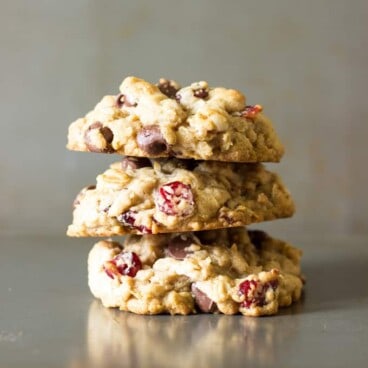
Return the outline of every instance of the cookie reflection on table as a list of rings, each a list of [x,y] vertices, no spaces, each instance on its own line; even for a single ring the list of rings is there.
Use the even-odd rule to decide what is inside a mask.
[[[287,318],[287,316],[256,318],[240,316],[210,315],[205,314],[184,316],[172,316],[166,315],[148,316],[138,315],[113,309],[104,308],[100,302],[94,301],[90,306],[87,329],[88,359],[88,366],[105,366],[124,363],[123,366],[160,367],[186,366],[201,367],[234,366],[238,364],[256,362],[265,365],[274,364],[277,360],[278,347],[282,345],[283,352],[293,339],[298,329],[298,317]],[[295,313],[297,309],[293,308],[290,313]]]

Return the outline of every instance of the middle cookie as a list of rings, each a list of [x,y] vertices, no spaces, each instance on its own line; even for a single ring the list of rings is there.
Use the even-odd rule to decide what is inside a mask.
[[[122,162],[112,164],[109,169],[97,177],[97,185],[84,188],[78,195],[74,202],[73,222],[68,228],[67,235],[72,236],[112,236],[132,233],[141,234],[154,234],[172,232],[194,231],[241,226],[263,221],[292,216],[294,212],[294,203],[289,193],[277,175],[266,170],[262,164],[225,163],[210,161],[198,161],[171,159],[153,160],[142,158],[125,157]]]

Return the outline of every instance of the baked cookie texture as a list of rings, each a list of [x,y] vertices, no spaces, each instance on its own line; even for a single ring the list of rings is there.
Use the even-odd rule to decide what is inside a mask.
[[[300,299],[303,285],[300,267],[301,251],[282,241],[274,239],[260,231],[248,231],[244,228],[235,228],[192,233],[167,234],[138,236],[134,235],[127,236],[123,244],[109,240],[100,241],[93,246],[88,259],[88,272],[89,286],[93,295],[101,300],[105,307],[114,307],[139,314],[156,314],[165,313],[186,315],[198,312],[232,314],[240,313],[248,316],[275,315],[280,307],[285,307]]]
[[[245,96],[239,91],[220,87],[212,88],[205,82],[197,82],[181,89],[176,82],[163,79],[156,85],[135,77],[126,77],[120,87],[120,94],[106,96],[86,116],[75,121],[69,127],[67,148],[71,150],[108,153],[114,153],[131,156],[146,157],[173,157],[189,159],[235,162],[279,162],[284,152],[284,149],[269,120],[263,114],[261,105],[246,105]]]
[[[123,161],[111,165],[109,169],[97,177],[97,185],[84,188],[78,195],[74,202],[73,222],[68,228],[67,235],[72,236],[109,236],[133,233],[140,234],[151,234],[207,230],[211,229],[242,226],[247,224],[291,216],[294,211],[293,199],[277,175],[266,170],[262,164],[226,163],[211,161],[199,161],[172,159],[150,160],[142,158],[125,157]]]

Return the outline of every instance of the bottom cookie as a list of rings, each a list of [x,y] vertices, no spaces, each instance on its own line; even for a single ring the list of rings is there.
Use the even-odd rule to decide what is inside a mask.
[[[300,267],[301,251],[282,241],[271,238],[266,233],[259,231],[247,231],[244,227],[191,233],[184,233],[153,235],[135,235],[127,236],[122,244],[108,240],[96,243],[89,254],[88,265],[89,286],[93,295],[101,300],[105,307],[115,307],[138,314],[158,314],[165,313],[185,315],[198,312],[232,314],[240,313],[248,316],[275,315],[279,308],[287,306],[300,299],[303,285]]]

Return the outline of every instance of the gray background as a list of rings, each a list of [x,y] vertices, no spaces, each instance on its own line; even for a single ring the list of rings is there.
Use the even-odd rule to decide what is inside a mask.
[[[0,0],[0,117],[0,367],[113,367],[117,366],[178,367],[238,367],[364,367],[368,358],[368,291],[367,287],[368,241],[366,184],[368,177],[366,166],[368,130],[367,75],[368,71],[368,4],[366,0],[193,1],[25,0]],[[298,211],[294,218],[260,225],[303,249],[303,270],[307,279],[304,299],[272,318],[251,319],[240,316],[204,315],[182,317],[162,316],[138,316],[103,308],[90,294],[86,280],[86,258],[93,239],[66,239],[65,230],[71,219],[71,202],[81,187],[91,183],[117,156],[68,152],[65,148],[68,124],[89,110],[106,94],[116,93],[121,80],[130,74],[155,81],[162,76],[176,79],[184,84],[203,79],[212,84],[238,88],[246,93],[249,103],[262,103],[288,150],[281,164],[269,166],[279,172],[295,197]]]
[[[208,80],[211,84],[238,88],[245,92],[250,103],[261,103],[288,149],[283,162],[271,168],[279,172],[295,197],[298,211],[294,218],[264,225],[285,238],[296,239],[301,235],[336,236],[367,233],[366,146],[368,135],[367,73],[368,57],[368,6],[366,0],[292,1],[187,1],[118,1],[78,0],[69,1],[11,0],[1,1],[0,22],[0,93],[1,115],[0,154],[0,230],[2,234],[62,234],[71,219],[71,201],[82,186],[94,182],[96,175],[119,157],[71,152],[65,150],[67,128],[70,122],[83,115],[95,105],[103,95],[116,93],[121,80],[128,75],[136,75],[154,81],[163,76],[176,79],[183,84],[198,80]]]

